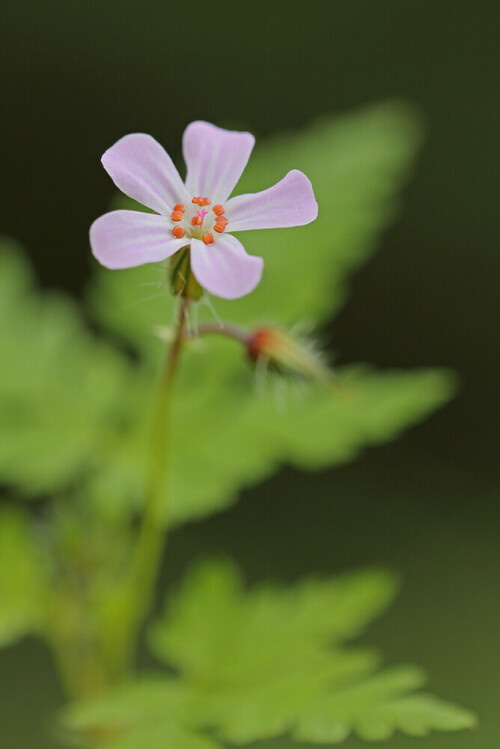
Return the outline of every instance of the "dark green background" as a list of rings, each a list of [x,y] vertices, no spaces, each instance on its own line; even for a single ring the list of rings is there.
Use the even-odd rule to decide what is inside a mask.
[[[382,240],[380,253],[353,279],[351,299],[330,331],[338,362],[365,360],[383,366],[449,365],[460,373],[463,387],[457,401],[395,444],[371,451],[349,467],[308,478],[288,471],[247,495],[233,511],[174,535],[167,553],[166,577],[178,576],[191,557],[222,549],[240,562],[250,579],[269,577],[292,580],[310,571],[333,571],[374,562],[386,563],[403,574],[404,591],[390,615],[372,629],[371,640],[384,647],[389,661],[413,660],[430,668],[433,689],[479,711],[482,729],[473,735],[439,736],[419,742],[398,737],[389,746],[468,749],[493,749],[498,745],[500,570],[497,455],[499,358],[496,322],[499,318],[497,226],[494,203],[498,165],[494,137],[499,130],[497,46],[499,7],[493,0],[271,0],[267,2],[187,2],[47,0],[2,0],[0,29],[0,229],[25,243],[44,283],[81,292],[92,271],[87,236],[89,223],[106,209],[113,189],[99,162],[101,153],[122,134],[138,130],[151,132],[178,158],[183,127],[196,117],[249,129],[258,136],[305,125],[324,113],[347,110],[383,98],[403,97],[419,105],[428,123],[427,141],[413,181],[405,195],[404,213]],[[55,743],[46,731],[59,694],[45,651],[29,642],[3,654],[0,663],[0,746],[4,749],[54,749]]]

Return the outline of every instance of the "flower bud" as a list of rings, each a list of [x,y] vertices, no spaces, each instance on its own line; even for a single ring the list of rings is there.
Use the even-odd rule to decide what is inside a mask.
[[[262,361],[267,362],[270,367],[284,374],[288,374],[315,380],[330,385],[334,382],[335,378],[333,373],[323,360],[322,354],[315,350],[312,344],[278,328],[265,326],[257,329],[252,333],[247,345],[249,357],[255,362]]]
[[[176,253],[171,257],[168,271],[171,291],[174,295],[179,296],[186,297],[194,301],[198,300],[204,293],[203,289],[199,284],[192,272],[190,262],[189,247],[185,247]]]

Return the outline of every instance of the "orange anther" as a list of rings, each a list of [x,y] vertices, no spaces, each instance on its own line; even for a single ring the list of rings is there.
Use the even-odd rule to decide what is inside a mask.
[[[171,215],[171,217],[174,222],[179,221],[181,221],[183,217],[183,211],[174,210]]]
[[[211,204],[211,200],[209,198],[205,197],[202,200],[202,205],[206,206]]]
[[[174,207],[174,212],[180,212],[184,213],[185,209],[184,205],[182,204],[176,204]]]
[[[185,234],[185,230],[181,227],[179,226],[175,226],[172,231],[173,236],[179,239],[183,238]]]
[[[216,223],[213,228],[214,228],[215,231],[219,233],[223,233],[225,230],[226,226],[222,224]]]
[[[212,210],[217,216],[221,216],[225,211],[224,206],[220,204],[218,204],[214,206]]]
[[[201,216],[200,216],[197,215],[192,218],[192,225],[195,226],[199,226],[202,224],[203,220]]]
[[[218,223],[226,225],[228,224],[228,219],[223,216],[218,216],[216,219],[216,223]]]
[[[214,243],[214,237],[212,233],[208,232],[203,235],[203,242],[207,245]]]
[[[198,205],[203,205],[203,198],[199,197],[195,197],[193,198],[192,199],[192,203]]]

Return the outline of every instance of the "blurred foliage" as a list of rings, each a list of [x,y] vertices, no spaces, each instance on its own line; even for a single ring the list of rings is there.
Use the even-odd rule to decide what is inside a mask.
[[[101,512],[126,516],[141,506],[150,412],[151,378],[161,359],[164,342],[154,335],[173,319],[173,302],[165,289],[164,270],[158,264],[116,273],[100,269],[89,301],[97,319],[138,355],[134,363],[114,344],[89,333],[73,303],[57,295],[34,296],[28,272],[17,252],[8,248],[1,253],[2,360],[7,363],[0,374],[0,428],[7,437],[0,448],[0,475],[26,495],[82,490]],[[241,488],[264,479],[285,462],[311,470],[346,461],[367,445],[385,441],[447,400],[454,389],[451,374],[440,371],[374,373],[366,368],[350,368],[337,374],[348,387],[335,392],[315,385],[302,390],[266,377],[260,388],[253,385],[250,367],[232,342],[211,339],[185,357],[178,382],[173,418],[169,520],[176,523],[207,515],[234,502]],[[419,130],[409,109],[389,103],[337,120],[325,120],[308,132],[275,139],[254,154],[240,189],[260,189],[279,179],[290,166],[302,167],[313,181],[320,208],[319,219],[309,227],[244,235],[249,250],[267,259],[263,283],[254,294],[230,304],[217,300],[217,312],[248,326],[261,322],[318,325],[343,303],[346,276],[372,249],[375,235],[392,214],[395,194],[408,170],[419,140]],[[202,307],[200,317],[212,314]]]
[[[72,302],[53,294],[35,295],[29,285],[29,272],[19,252],[5,244],[0,255],[0,274],[6,293],[1,294],[2,332],[0,347],[4,364],[0,373],[0,428],[5,435],[0,444],[0,468],[2,479],[30,497],[46,493],[85,492],[101,512],[128,514],[140,506],[148,441],[151,372],[146,357],[134,365],[119,349],[87,331]],[[409,423],[418,420],[449,398],[454,384],[449,373],[433,370],[375,373],[364,367],[347,368],[338,375],[345,388],[334,390],[317,385],[304,388],[269,377],[258,388],[249,366],[233,342],[214,339],[189,352],[182,364],[174,408],[171,477],[171,521],[175,523],[205,515],[234,501],[241,487],[265,478],[284,461],[312,469],[347,461],[364,446],[390,439]],[[154,341],[159,361],[162,343]],[[151,328],[159,318],[151,317]],[[152,336],[145,336],[149,348]]]
[[[417,691],[426,680],[420,669],[408,666],[379,671],[376,653],[346,646],[344,642],[360,632],[387,607],[396,586],[389,574],[375,571],[353,574],[331,581],[309,580],[292,589],[267,586],[246,593],[236,571],[229,563],[206,563],[194,570],[159,622],[152,627],[151,640],[156,656],[178,672],[179,677],[151,675],[99,700],[70,707],[64,719],[66,728],[106,736],[101,745],[118,749],[163,748],[169,732],[175,732],[177,749],[241,745],[287,733],[297,740],[323,744],[342,743],[353,731],[369,741],[389,738],[397,729],[412,736],[426,735],[431,729],[456,730],[473,727],[475,720],[469,712]],[[212,738],[205,743],[199,732],[205,729]]]
[[[74,303],[61,295],[35,292],[30,271],[18,248],[6,241],[0,249],[0,446],[0,478],[21,497],[52,498],[35,524],[17,512],[3,516],[0,534],[0,639],[5,642],[42,628],[55,650],[78,641],[80,650],[71,657],[86,664],[85,649],[97,642],[100,655],[120,635],[120,607],[113,606],[113,588],[125,568],[134,518],[141,508],[147,463],[154,382],[175,310],[165,286],[166,269],[159,264],[115,273],[99,269],[88,299],[93,332]],[[65,717],[67,731],[113,749],[175,746],[181,749],[217,749],[228,743],[245,743],[290,732],[298,740],[335,744],[354,732],[369,739],[387,738],[395,729],[419,736],[433,728],[451,730],[472,726],[471,714],[416,691],[424,681],[420,671],[410,667],[379,672],[376,654],[343,646],[387,606],[395,583],[386,573],[367,573],[335,581],[310,581],[290,591],[266,587],[246,595],[233,568],[217,563],[195,571],[151,636],[154,653],[169,666],[168,675],[148,675],[92,704],[76,705]],[[365,446],[386,441],[445,402],[454,392],[454,378],[446,371],[378,372],[361,364],[338,370],[339,388],[297,382],[254,370],[234,341],[215,337],[186,343],[173,405],[166,516],[172,526],[230,506],[243,488],[264,479],[285,463],[312,470],[349,461]],[[339,120],[326,120],[305,133],[275,139],[255,153],[240,190],[259,190],[279,179],[290,167],[301,167],[313,181],[321,215],[311,227],[245,235],[247,249],[266,258],[264,281],[254,294],[230,304],[218,300],[216,313],[241,325],[320,326],[344,301],[346,277],[373,247],[376,235],[392,215],[397,192],[405,177],[419,141],[419,129],[409,109],[390,103]],[[51,594],[38,549],[46,548]],[[204,320],[215,314],[208,303],[195,312]]]
[[[0,646],[8,645],[28,632],[31,633],[40,631],[47,607],[47,597],[49,592],[36,550],[37,541],[26,513],[9,508],[0,512]]]
[[[0,356],[2,363],[0,374],[0,476],[2,481],[17,486],[29,496],[47,492],[56,493],[71,488],[104,463],[120,428],[128,393],[132,387],[129,364],[119,352],[89,333],[76,306],[69,298],[57,293],[41,294],[35,290],[31,272],[19,248],[13,242],[3,241],[0,247]]]

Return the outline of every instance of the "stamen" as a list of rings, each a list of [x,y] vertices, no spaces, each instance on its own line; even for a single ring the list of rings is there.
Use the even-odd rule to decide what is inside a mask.
[[[205,197],[196,197],[192,198],[192,203],[201,206],[211,205],[211,201],[209,198]]]
[[[214,237],[212,233],[208,232],[204,234],[202,239],[205,244],[205,245],[209,245],[213,243],[214,243]]]
[[[219,233],[223,233],[227,226],[228,222],[228,220],[223,216],[218,216],[215,222],[214,226],[214,230],[218,232]]]
[[[185,234],[185,230],[180,226],[175,226],[172,231],[173,236],[179,239],[183,238]]]
[[[179,203],[175,205],[173,210],[176,212],[180,212],[184,213],[185,209],[184,205]]]
[[[180,221],[183,219],[183,211],[178,210],[174,210],[171,215],[171,219],[175,222]]]
[[[225,210],[223,205],[219,204],[218,204],[214,206],[212,210],[217,216],[221,216],[224,214]]]

